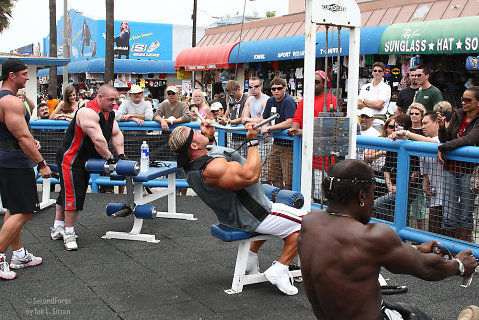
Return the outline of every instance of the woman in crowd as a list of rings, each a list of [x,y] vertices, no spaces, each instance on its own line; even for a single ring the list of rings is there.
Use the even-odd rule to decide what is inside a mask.
[[[385,163],[386,155],[386,150],[366,149],[364,157],[364,161],[369,164],[372,168],[376,177],[382,178],[376,181],[376,189],[375,196],[380,197],[388,193],[386,186],[383,179],[383,168]],[[395,116],[393,116],[388,118],[383,126],[382,131],[380,137],[386,138],[394,132],[395,128]]]
[[[415,156],[411,156],[410,168],[411,176],[411,183],[409,192],[411,196],[409,206],[409,215],[414,217],[418,220],[418,229],[424,229],[423,221],[425,220],[426,212],[426,199],[422,187],[422,178],[420,174],[420,165],[419,158]],[[411,119],[412,125],[410,132],[423,136],[424,134],[422,127],[422,121],[426,112],[425,107],[420,103],[414,102],[408,107],[407,113]]]
[[[49,118],[54,119],[71,121],[73,118],[78,106],[77,97],[76,92],[74,87],[68,86],[64,92],[63,99],[57,106]]]
[[[472,86],[463,93],[462,102],[462,108],[455,111],[449,124],[449,126],[445,126],[445,116],[438,112],[437,122],[439,127],[439,140],[445,144],[438,145],[438,162],[444,165],[444,185],[450,189],[445,191],[443,219],[443,228],[448,236],[457,237],[462,240],[469,240],[473,225],[474,195],[470,188],[470,183],[475,163],[446,160],[445,151],[450,151],[463,146],[479,146],[479,86]]]
[[[383,169],[384,177],[388,190],[387,194],[378,198],[374,202],[376,217],[388,221],[393,221],[394,217],[394,214],[396,191],[397,157],[397,153],[393,152],[387,151]],[[392,125],[396,128],[401,127],[405,130],[410,130],[412,124],[409,116],[405,114],[401,114],[390,121],[388,125]]]
[[[407,115],[410,116],[412,124],[410,131],[417,134],[424,135],[423,133],[422,126],[422,120],[426,111],[425,107],[420,103],[414,102],[409,107],[407,111]]]

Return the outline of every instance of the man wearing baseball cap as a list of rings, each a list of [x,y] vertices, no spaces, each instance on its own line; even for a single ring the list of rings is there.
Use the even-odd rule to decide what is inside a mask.
[[[166,100],[159,104],[158,108],[155,113],[153,120],[160,122],[163,131],[168,131],[169,129],[168,124],[172,125],[179,124],[192,121],[191,120],[190,112],[188,106],[185,102],[179,101],[179,92],[177,86],[168,86],[166,90],[167,96]]]
[[[9,268],[16,269],[42,264],[42,258],[36,257],[23,248],[21,241],[21,230],[24,224],[32,218],[35,212],[39,211],[39,201],[37,192],[35,175],[33,167],[37,166],[40,176],[47,178],[51,178],[51,172],[38,149],[38,145],[31,134],[29,128],[30,115],[23,103],[16,95],[19,89],[24,88],[26,83],[29,79],[27,67],[23,61],[13,58],[8,58],[2,65],[2,72],[0,78],[3,82],[0,91],[0,192],[3,205],[8,209],[5,215],[3,225],[0,231],[0,278],[7,279],[14,279],[18,275]],[[11,245],[13,253],[10,265],[6,262],[5,251]]]
[[[140,126],[146,121],[151,121],[153,118],[153,114],[152,105],[148,102],[144,100],[143,88],[138,85],[133,84],[128,92],[130,99],[123,102],[116,113],[116,120],[119,122],[131,121],[135,121]]]

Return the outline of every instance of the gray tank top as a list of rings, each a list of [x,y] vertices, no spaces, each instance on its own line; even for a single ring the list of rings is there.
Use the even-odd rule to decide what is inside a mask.
[[[260,118],[262,117],[263,105],[262,107],[263,102],[269,98],[269,96],[263,93],[259,99],[257,99],[254,97],[250,100],[250,104],[249,106],[250,110],[250,114],[251,114],[250,118]]]
[[[227,226],[243,230],[247,232],[254,232],[258,226],[269,214],[272,208],[272,203],[265,195],[260,181],[254,184],[241,190],[226,190],[217,188],[206,184],[203,175],[203,171],[209,163],[216,158],[220,157],[224,158],[228,161],[236,161],[243,165],[246,160],[242,157],[233,149],[217,146],[213,146],[207,154],[190,162],[183,170],[187,181],[198,196],[213,210],[217,217],[219,222]]]

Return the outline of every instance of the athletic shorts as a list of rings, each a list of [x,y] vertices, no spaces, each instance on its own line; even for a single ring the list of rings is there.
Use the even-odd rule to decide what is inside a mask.
[[[283,239],[287,237],[293,233],[299,231],[301,228],[302,217],[308,212],[306,210],[298,209],[291,207],[281,203],[273,203],[272,209],[270,213],[260,224],[255,231],[256,232],[262,234],[267,234],[277,236]]]
[[[56,204],[60,205],[65,211],[79,211],[83,210],[86,193],[90,176],[86,169],[77,166],[73,166],[64,171],[60,163],[57,163],[60,177],[61,190],[57,199]]]
[[[0,167],[0,193],[3,207],[9,209],[10,214],[27,213],[34,213],[39,211],[40,207],[35,176],[34,169],[32,168],[8,168]]]

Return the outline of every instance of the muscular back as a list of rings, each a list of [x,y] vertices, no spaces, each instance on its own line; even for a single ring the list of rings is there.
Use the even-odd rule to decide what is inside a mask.
[[[323,211],[315,210],[304,217],[298,243],[299,254],[301,258],[301,267],[306,293],[312,305],[315,316],[322,320],[333,319],[377,319],[380,311],[381,297],[378,281],[379,269],[378,261],[374,256],[378,253],[371,249],[371,242],[375,236],[374,224],[364,225],[347,217],[325,215]]]

